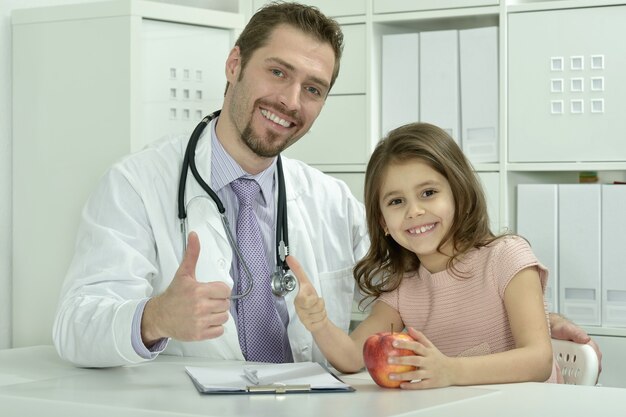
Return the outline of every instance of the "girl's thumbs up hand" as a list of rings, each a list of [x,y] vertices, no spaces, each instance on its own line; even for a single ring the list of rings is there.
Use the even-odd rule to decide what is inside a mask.
[[[295,299],[294,303],[298,316],[305,327],[312,333],[322,328],[328,321],[324,301],[318,294],[302,267],[294,257],[290,255],[286,259],[288,265],[298,281],[299,286],[298,293]]]

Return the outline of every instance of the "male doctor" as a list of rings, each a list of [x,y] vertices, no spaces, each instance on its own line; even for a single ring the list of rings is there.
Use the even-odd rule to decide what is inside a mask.
[[[242,351],[252,350],[240,336],[244,330],[238,319],[248,302],[255,308],[252,295],[233,301],[227,297],[238,292],[233,284],[242,274],[212,199],[190,199],[207,194],[189,174],[184,197],[188,205],[189,237],[185,257],[175,201],[187,137],[159,142],[115,164],[104,176],[84,208],[79,229],[75,254],[63,286],[53,332],[54,343],[61,357],[80,366],[101,367],[138,363],[155,357],[158,353],[226,359],[265,359]],[[263,239],[262,252],[269,271],[274,270],[277,185],[276,156],[306,133],[319,114],[338,73],[344,38],[337,23],[311,7],[287,3],[269,6],[256,13],[241,34],[225,63],[228,84],[221,114],[205,128],[196,148],[195,159],[199,172],[223,202],[235,235],[239,205],[232,183],[241,178],[255,180],[260,190],[252,204]],[[314,285],[327,301],[332,320],[348,330],[354,289],[352,267],[368,248],[363,208],[343,183],[300,162],[283,158],[290,248],[315,280]],[[258,308],[259,325],[272,341],[280,338],[276,361],[323,361],[323,357],[314,346],[311,335],[298,320],[294,308],[295,290],[284,297],[273,296],[273,305]],[[270,292],[269,285],[256,284],[255,288]]]
[[[231,301],[230,296],[239,292],[236,284],[247,276],[231,247],[213,200],[208,199],[199,184],[189,175],[185,190],[189,227],[186,252],[181,238],[176,199],[180,174],[188,137],[161,141],[116,163],[103,177],[84,208],[77,238],[76,251],[63,286],[53,332],[54,343],[61,357],[79,366],[102,367],[139,363],[163,353],[219,359],[286,361],[324,361],[310,334],[299,321],[294,309],[295,290],[284,297],[273,296],[268,285],[257,284],[262,277],[254,272],[255,289],[271,303],[257,301],[252,295]],[[301,138],[315,121],[338,74],[343,38],[339,25],[312,7],[289,3],[269,5],[257,12],[246,26],[226,60],[225,70],[228,83],[221,114],[204,129],[194,156],[199,172],[223,202],[234,234],[241,205],[236,183],[255,183],[258,192],[251,203],[263,242],[257,246],[269,272],[275,268],[276,234],[277,154]],[[365,253],[369,244],[362,205],[353,197],[345,184],[300,162],[283,158],[290,249],[309,274],[318,293],[325,300],[329,318],[346,332],[348,328],[354,290],[352,267]],[[565,337],[575,337],[578,328],[560,320]],[[253,316],[249,323],[242,316]]]

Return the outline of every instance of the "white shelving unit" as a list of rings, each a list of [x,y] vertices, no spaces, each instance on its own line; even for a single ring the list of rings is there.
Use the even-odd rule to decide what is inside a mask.
[[[198,112],[206,114],[221,104],[225,80],[223,62],[245,20],[243,15],[140,0],[117,0],[50,7],[14,10],[12,17],[13,33],[13,166],[13,342],[15,347],[51,343],[51,330],[61,285],[71,258],[81,209],[97,180],[114,161],[162,136],[192,129],[200,118]]]

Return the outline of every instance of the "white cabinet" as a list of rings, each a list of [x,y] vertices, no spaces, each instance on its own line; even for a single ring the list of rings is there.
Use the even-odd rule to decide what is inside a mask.
[[[360,15],[365,15],[366,11],[366,7],[368,0],[307,0],[300,3],[308,4],[317,7],[327,15],[333,17],[338,17]],[[253,0],[253,9],[256,10],[269,1],[266,0]]]
[[[509,127],[509,162],[553,162],[626,161],[626,142],[622,133],[626,131],[626,101],[626,84],[622,75],[626,72],[626,55],[623,40],[626,36],[626,6],[536,11],[510,14],[508,23],[509,69],[508,121]]]
[[[521,184],[559,184],[559,194],[579,181],[581,171],[596,171],[601,183],[623,182],[626,178],[626,144],[623,140],[626,84],[622,75],[626,69],[626,57],[621,35],[626,11],[626,3],[615,1],[582,1],[551,1],[514,5],[507,8],[506,28],[508,32],[506,72],[508,92],[506,99],[506,116],[507,130],[501,144],[508,148],[505,162],[500,166],[507,178],[505,186],[509,197],[502,200],[513,231],[519,218],[515,210],[516,187]],[[591,324],[585,328],[598,342],[603,352],[603,372],[599,382],[604,385],[626,387],[622,356],[626,332],[624,328],[624,277],[620,264],[626,241],[619,233],[623,226],[615,211],[618,205],[623,213],[623,192],[615,193],[621,185],[593,185],[588,191],[559,198],[556,211],[567,218],[559,220],[559,227],[568,225],[568,230],[557,235],[558,250],[568,252],[572,261],[558,263],[559,303],[563,313],[582,323]],[[547,202],[537,201],[535,211],[545,211]],[[542,228],[541,222],[530,223],[525,219],[526,227]],[[537,239],[551,235],[534,230]],[[542,247],[546,241],[536,243]]]
[[[159,137],[181,131],[187,132],[199,121],[199,114],[213,111],[221,102],[225,81],[223,62],[234,41],[234,31],[244,27],[244,17],[237,14],[196,9],[147,1],[125,0],[62,6],[13,10],[13,191],[13,342],[15,347],[50,343],[52,323],[60,287],[71,258],[81,209],[97,180],[115,160]]]
[[[139,68],[141,72],[140,81],[140,89],[142,113],[143,118],[139,124],[141,143],[134,143],[133,148],[138,149],[166,134],[188,134],[205,115],[221,107],[226,83],[224,65],[220,64],[220,58],[227,56],[232,46],[231,32],[225,29],[146,19],[142,19],[141,24],[140,57]]]
[[[498,0],[421,0],[417,1],[395,0],[373,0],[373,7],[374,13],[391,13],[404,12],[447,9],[452,8],[472,7],[498,4]]]

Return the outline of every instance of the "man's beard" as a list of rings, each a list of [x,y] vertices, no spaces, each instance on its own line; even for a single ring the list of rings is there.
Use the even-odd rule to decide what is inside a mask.
[[[264,140],[255,135],[249,122],[246,126],[241,134],[241,140],[245,143],[247,147],[260,157],[270,158],[276,156],[298,139],[296,138],[290,137],[281,144],[278,140],[278,135],[272,132],[266,132],[266,140]]]

